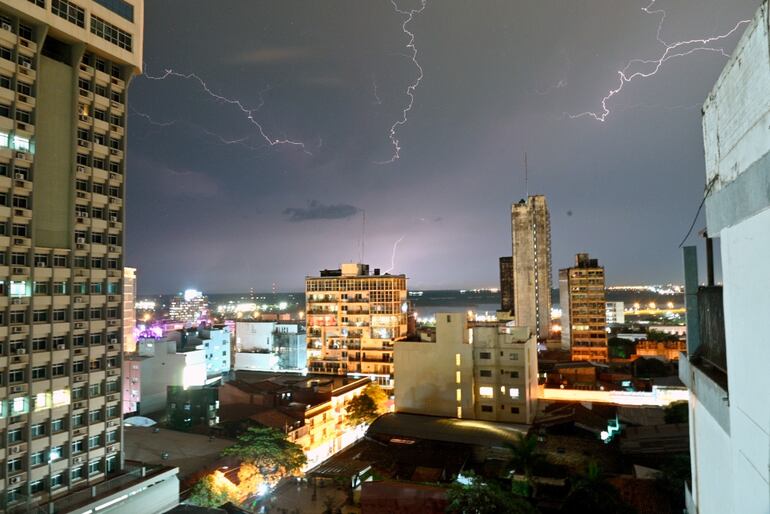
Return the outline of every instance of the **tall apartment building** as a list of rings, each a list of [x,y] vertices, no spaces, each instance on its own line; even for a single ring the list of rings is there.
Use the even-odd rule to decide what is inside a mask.
[[[123,461],[121,414],[121,367],[123,331],[123,244],[126,101],[127,82],[142,69],[143,2],[139,0],[0,0],[0,299],[0,432],[3,442],[0,452],[0,508],[5,512],[62,511],[77,491],[77,501],[96,511],[128,505],[136,511],[148,510],[145,494],[116,494],[116,481],[137,492],[157,483],[153,504],[160,509],[177,503],[178,485],[174,474],[125,475],[129,465]]]
[[[370,274],[368,264],[348,263],[335,270],[322,270],[319,277],[306,277],[306,312],[309,371],[313,373],[347,374],[355,376],[369,376],[385,388],[393,388],[393,342],[404,338],[407,334],[407,292],[405,275],[382,275],[377,268]]]
[[[706,171],[705,216],[710,245],[719,244],[721,252],[707,252],[706,286],[701,285],[695,246],[685,248],[685,288],[687,323],[687,355],[679,358],[679,375],[690,391],[689,408],[690,446],[692,479],[685,484],[687,508],[689,514],[754,513],[770,512],[770,404],[767,400],[770,380],[766,365],[770,362],[770,345],[766,334],[770,331],[770,265],[770,127],[770,28],[768,24],[769,4],[764,0],[746,29],[703,107],[703,129]],[[715,255],[721,259],[722,286],[717,286],[714,279]]]
[[[136,311],[135,307],[136,297],[136,285],[137,281],[135,268],[125,267],[123,275],[123,345],[123,351],[130,354],[136,350],[136,339],[135,335],[136,323]]]
[[[539,339],[546,339],[550,333],[551,300],[551,243],[550,216],[545,197],[536,194],[513,204],[511,209],[512,235],[513,299],[513,314],[517,325],[530,327]]]
[[[502,323],[471,323],[463,313],[438,313],[436,317],[436,336],[428,340],[406,340],[395,343],[395,407],[397,412],[514,423],[531,423],[535,417],[538,397],[537,342],[528,327],[509,326]]]
[[[576,254],[575,266],[559,270],[560,302],[562,311],[561,326],[562,349],[570,350],[573,361],[587,360],[597,362],[608,362],[608,341],[607,334],[604,267],[599,266],[597,259],[591,259],[587,253]]]
[[[499,257],[500,296],[501,300],[501,310],[510,313],[513,309],[514,302],[513,269],[513,257]]]

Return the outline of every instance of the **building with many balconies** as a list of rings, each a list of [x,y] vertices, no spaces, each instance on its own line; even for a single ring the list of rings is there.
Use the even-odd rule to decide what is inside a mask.
[[[393,388],[393,343],[407,336],[407,302],[406,275],[381,274],[379,268],[369,273],[369,265],[352,263],[342,265],[340,269],[321,271],[319,277],[306,277],[306,311],[308,354],[308,367],[311,373],[321,373],[370,377],[386,388]]]

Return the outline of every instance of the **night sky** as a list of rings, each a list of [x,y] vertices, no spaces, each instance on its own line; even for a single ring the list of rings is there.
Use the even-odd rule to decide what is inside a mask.
[[[612,112],[605,123],[568,115],[601,110],[601,98],[619,82],[617,73],[629,60],[659,58],[664,48],[656,39],[659,17],[642,12],[645,0],[428,0],[427,7],[409,23],[424,73],[406,124],[399,128],[400,160],[382,165],[394,155],[387,133],[410,100],[405,91],[418,75],[401,28],[404,19],[387,0],[263,1],[158,0],[146,2],[144,59],[148,76],[162,76],[166,69],[199,75],[213,93],[238,101],[253,114],[270,138],[303,141],[307,154],[298,145],[268,145],[238,106],[214,99],[195,80],[134,78],[130,93],[127,207],[127,265],[138,267],[140,293],[167,293],[193,287],[209,292],[269,291],[274,282],[279,291],[301,291],[304,275],[360,258],[363,208],[366,217],[365,262],[388,270],[395,241],[399,241],[394,272],[408,274],[411,288],[461,288],[497,286],[497,258],[510,253],[510,204],[525,195],[523,152],[529,153],[529,194],[545,194],[551,207],[553,270],[570,265],[576,252],[590,252],[606,267],[608,284],[682,282],[680,243],[701,201],[705,179],[699,109],[727,59],[711,51],[667,61],[656,76],[630,83],[608,104]],[[721,34],[752,15],[760,0],[660,0],[655,5],[668,11],[660,38],[669,42]],[[401,9],[419,8],[419,1],[399,0]],[[738,35],[716,45],[731,52]]]

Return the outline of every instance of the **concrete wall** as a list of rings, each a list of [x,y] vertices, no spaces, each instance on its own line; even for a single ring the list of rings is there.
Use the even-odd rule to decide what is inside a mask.
[[[457,417],[459,405],[462,409],[463,417],[473,417],[473,362],[472,345],[464,343],[465,335],[465,314],[452,314],[443,313],[436,314],[437,326],[436,343],[395,341],[394,360],[395,387],[394,391],[396,411],[440,416]],[[460,384],[456,383],[458,370],[460,374]],[[460,396],[459,403],[457,396],[458,388]],[[456,364],[459,354],[459,366]]]
[[[277,370],[279,360],[278,356],[272,353],[255,353],[237,352],[235,355],[235,370],[253,370],[258,371]]]
[[[255,350],[255,349],[272,351],[273,341],[273,332],[276,326],[276,322],[237,322],[235,328],[236,348],[243,350]]]
[[[722,514],[744,512],[761,512],[759,511],[734,509],[731,496],[732,486],[737,480],[732,470],[731,459],[731,440],[729,435],[715,420],[695,395],[690,395],[690,430],[691,462],[694,472],[692,484],[692,493],[693,499],[698,508],[698,514]]]
[[[184,386],[201,386],[206,384],[206,365],[205,352],[201,350],[180,353],[176,353],[176,342],[155,342],[155,356],[140,360],[141,372],[141,398],[139,412],[142,415],[164,410],[166,406],[167,386],[171,385]]]

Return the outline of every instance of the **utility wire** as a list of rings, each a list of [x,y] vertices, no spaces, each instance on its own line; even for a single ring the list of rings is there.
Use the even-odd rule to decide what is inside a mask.
[[[681,248],[690,236],[695,225],[706,200],[710,194],[716,182],[719,177],[718,173],[712,179],[706,188],[703,198],[697,210],[694,218],[686,234],[683,239],[679,245],[679,248]]]

